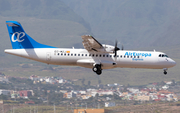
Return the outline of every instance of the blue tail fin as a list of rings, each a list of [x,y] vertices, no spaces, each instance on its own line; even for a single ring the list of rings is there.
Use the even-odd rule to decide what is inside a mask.
[[[13,49],[25,49],[40,48],[56,48],[51,46],[50,46],[42,44],[41,44],[37,42],[36,41],[26,34],[22,27],[20,23],[16,21],[6,21],[7,26],[10,38],[10,39],[12,46]]]

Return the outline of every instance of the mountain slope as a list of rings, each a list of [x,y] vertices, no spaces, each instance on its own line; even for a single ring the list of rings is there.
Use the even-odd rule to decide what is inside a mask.
[[[78,15],[65,4],[64,3],[62,0],[50,0],[52,1],[46,0],[0,0],[0,15],[6,17],[34,17],[42,19],[56,19],[72,21],[77,22],[81,24],[82,24],[89,29],[90,29],[89,25],[83,20],[83,18]]]
[[[78,15],[67,6],[63,1],[59,0],[58,1],[54,0],[48,1],[50,0],[0,0],[0,32],[1,36],[0,47],[0,62],[2,67],[10,65],[12,66],[14,62],[15,63],[23,61],[28,61],[21,58],[17,58],[13,56],[10,56],[4,53],[4,49],[11,48],[11,45],[5,22],[8,20],[14,20],[20,22],[22,25],[27,34],[29,35],[37,41],[41,43],[57,47],[73,47],[71,46],[79,47],[83,47],[81,41],[82,43],[81,35],[87,34],[91,34],[91,31],[89,26],[87,22],[85,22],[83,18]],[[7,59],[5,58],[10,57]]]
[[[92,30],[96,37],[103,38],[108,40],[117,39],[128,49],[136,48],[149,47],[153,46],[162,47],[162,48],[166,46],[165,44],[168,43],[168,46],[171,46],[175,44],[180,44],[180,39],[173,37],[174,35],[178,36],[180,34],[171,30],[169,32],[169,28],[173,27],[174,21],[179,21],[180,17],[179,15],[180,11],[179,7],[180,1],[178,0],[168,1],[170,0],[148,0],[144,1],[140,0],[113,0],[113,2],[109,0],[85,0],[87,1],[81,0],[62,0],[78,14],[82,16],[85,20],[89,22]],[[177,26],[176,29],[177,31],[180,27],[180,26]],[[172,34],[170,37],[165,34]],[[161,40],[162,36],[165,40]],[[158,43],[160,39],[162,43]],[[168,42],[174,40],[170,43]]]

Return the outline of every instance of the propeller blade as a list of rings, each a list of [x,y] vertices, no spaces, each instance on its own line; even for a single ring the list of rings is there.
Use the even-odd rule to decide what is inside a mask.
[[[117,51],[115,51],[115,58],[117,54]]]
[[[118,41],[116,39],[115,44],[115,48],[117,48],[117,45]]]
[[[116,39],[115,44],[114,52],[115,54],[115,58],[117,55],[117,50],[119,50],[118,46],[117,48],[118,41]]]

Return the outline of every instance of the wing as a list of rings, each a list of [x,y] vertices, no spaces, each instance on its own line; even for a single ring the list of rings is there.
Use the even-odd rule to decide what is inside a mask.
[[[89,51],[98,51],[104,49],[104,47],[93,37],[89,35],[85,35],[81,36],[83,40],[83,42],[82,42],[85,49]]]

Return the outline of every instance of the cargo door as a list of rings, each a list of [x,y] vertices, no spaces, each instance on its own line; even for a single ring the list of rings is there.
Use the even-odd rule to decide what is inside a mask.
[[[46,56],[46,60],[49,61],[51,60],[51,53],[49,52],[47,52]]]

